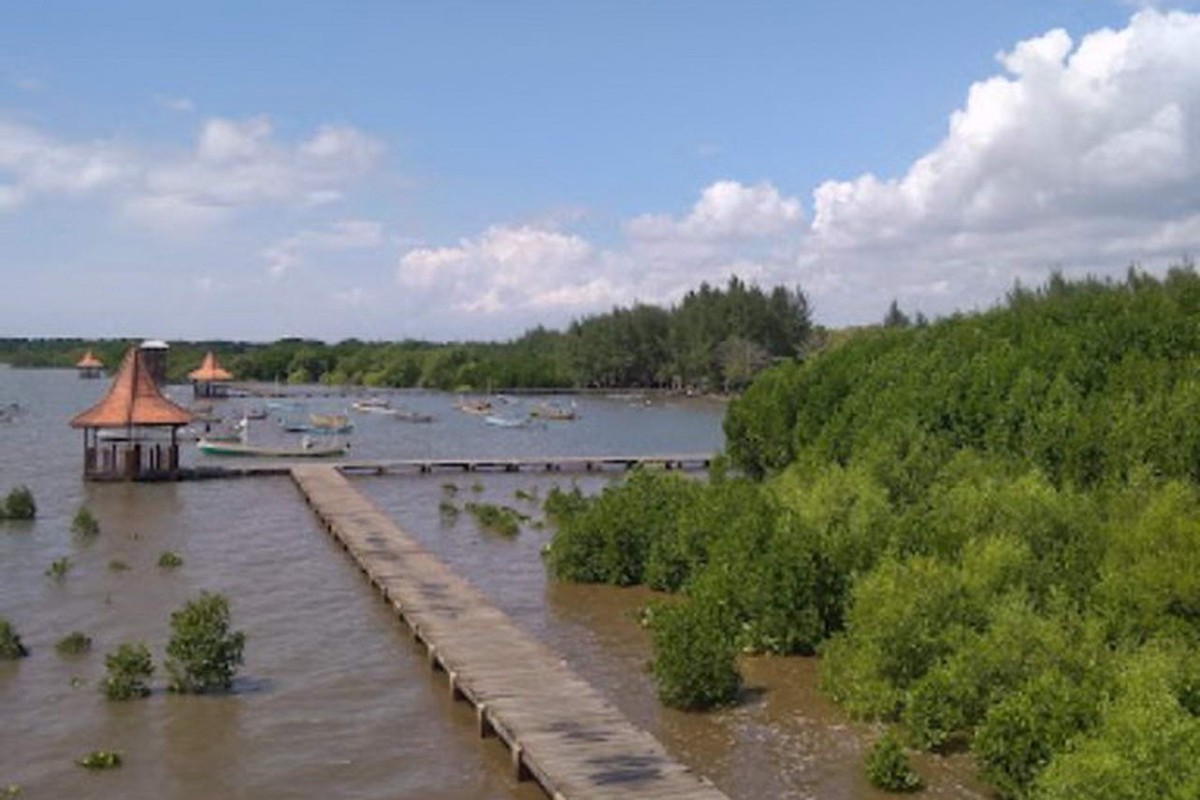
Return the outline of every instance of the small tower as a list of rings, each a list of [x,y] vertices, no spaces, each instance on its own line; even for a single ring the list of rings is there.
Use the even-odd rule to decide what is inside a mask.
[[[75,365],[80,378],[87,379],[97,379],[103,376],[103,364],[99,359],[94,356],[93,352],[89,349],[86,353]]]
[[[159,340],[147,340],[142,343],[139,349],[142,355],[142,362],[150,376],[159,387],[164,386],[166,382],[167,368],[167,362],[169,351],[169,346],[166,342]]]
[[[214,352],[208,351],[205,356],[200,367],[187,375],[192,384],[194,396],[208,398],[228,396],[228,384],[232,379],[232,374],[220,366]]]

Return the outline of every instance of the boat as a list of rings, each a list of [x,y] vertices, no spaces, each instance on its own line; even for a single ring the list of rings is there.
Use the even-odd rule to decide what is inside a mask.
[[[353,425],[348,416],[341,414],[332,414],[310,413],[309,418],[311,432],[330,433],[347,433],[353,429]]]
[[[469,401],[460,401],[458,405],[458,409],[463,412],[471,415],[484,416],[490,414],[492,410],[492,406],[491,402],[485,399],[480,399]]]
[[[434,421],[434,417],[431,415],[412,411],[404,409],[391,409],[391,415],[401,421],[415,423],[430,423]]]
[[[394,410],[390,406],[389,400],[384,399],[364,399],[353,403],[351,407],[355,411],[363,413],[388,414],[392,414]]]
[[[202,438],[197,443],[198,450],[207,455],[290,458],[320,458],[344,455],[349,448],[349,444],[335,443],[317,445],[305,438],[299,448],[275,448],[250,445],[243,442],[219,442]]]
[[[571,407],[567,408],[549,403],[541,403],[535,406],[531,411],[531,416],[554,421],[567,421],[576,420],[577,414],[573,401]]]
[[[484,420],[488,425],[505,428],[519,428],[528,427],[532,421],[529,417],[516,418],[508,417],[503,417],[496,415],[487,415]]]

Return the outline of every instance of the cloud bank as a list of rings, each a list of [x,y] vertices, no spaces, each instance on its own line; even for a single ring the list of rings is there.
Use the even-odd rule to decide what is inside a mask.
[[[627,220],[617,243],[602,248],[569,232],[548,228],[495,226],[452,247],[413,249],[401,257],[397,275],[402,286],[427,292],[462,310],[498,315],[554,308],[566,315],[637,300],[668,302],[702,280],[719,283],[734,273],[766,283],[799,284],[811,295],[822,320],[835,324],[875,321],[894,296],[906,307],[937,313],[990,304],[1018,279],[1037,283],[1053,268],[1070,272],[1121,273],[1133,261],[1154,268],[1198,249],[1200,233],[1200,15],[1147,9],[1137,12],[1124,29],[1092,32],[1076,42],[1060,28],[1021,42],[997,56],[1000,72],[969,87],[962,107],[951,113],[944,138],[896,178],[865,175],[822,183],[812,192],[809,220],[800,201],[765,181],[751,185],[723,179],[703,189],[691,209],[678,217],[651,213]]]

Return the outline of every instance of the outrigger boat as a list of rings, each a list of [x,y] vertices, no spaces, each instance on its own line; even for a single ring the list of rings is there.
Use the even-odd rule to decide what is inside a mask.
[[[334,443],[317,445],[306,437],[299,448],[275,448],[250,445],[243,442],[219,442],[201,439],[197,442],[198,449],[207,455],[288,458],[320,458],[344,455],[349,448],[348,444]]]

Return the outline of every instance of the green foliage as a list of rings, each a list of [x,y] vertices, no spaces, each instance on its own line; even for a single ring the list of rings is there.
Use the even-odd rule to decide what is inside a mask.
[[[166,649],[168,657],[165,666],[170,677],[168,687],[170,691],[197,694],[229,690],[238,666],[242,665],[245,635],[242,631],[230,631],[230,614],[228,600],[221,594],[202,592],[199,598],[189,602],[181,609],[172,613],[170,623],[172,633]]]
[[[674,474],[656,473],[637,469],[618,485],[608,487],[580,511],[561,518],[549,550],[547,563],[553,574],[560,579],[634,586],[644,581],[648,557],[661,540],[672,534],[681,510],[697,496],[700,490],[696,483]],[[558,507],[560,500],[556,499],[553,507]]]
[[[77,761],[78,765],[91,770],[102,770],[116,768],[122,766],[122,758],[119,752],[103,750],[94,750]]]
[[[64,556],[51,562],[45,571],[45,575],[53,578],[57,580],[63,580],[73,565],[69,557]]]
[[[516,536],[520,531],[520,524],[524,516],[512,508],[488,503],[466,503],[466,510],[471,513],[485,530],[505,536]]]
[[[98,521],[89,509],[85,506],[81,506],[77,511],[73,519],[71,526],[71,531],[80,536],[87,537],[91,537],[100,533],[100,525]]]
[[[160,568],[169,569],[173,569],[181,567],[184,562],[181,556],[172,551],[165,551],[160,554],[157,564]]]
[[[28,656],[29,651],[23,644],[20,637],[10,621],[0,616],[0,660],[13,660]]]
[[[587,500],[577,485],[572,485],[571,490],[565,491],[557,486],[553,486],[548,493],[543,504],[543,509],[548,518],[560,522],[581,511],[587,507]]]
[[[444,500],[439,503],[439,515],[441,520],[445,523],[452,523],[456,521],[461,512],[459,508],[454,503]]]
[[[92,638],[83,633],[78,631],[73,631],[65,636],[56,643],[55,649],[60,655],[71,656],[81,655],[90,651],[92,647]]]
[[[121,643],[116,650],[106,655],[105,660],[107,675],[102,684],[102,688],[107,698],[116,701],[124,701],[148,696],[151,692],[148,683],[154,672],[154,665],[149,649],[143,643]]]
[[[737,648],[734,638],[733,621],[719,605],[701,601],[687,601],[677,604],[662,605],[654,611],[651,629],[655,647],[652,669],[660,699],[669,706],[686,710],[702,710],[732,703],[736,698],[741,685],[741,678],[736,665]]]
[[[9,491],[4,500],[0,505],[0,520],[31,520],[36,517],[37,507],[32,491],[27,486],[18,486]]]
[[[877,740],[866,757],[866,773],[871,784],[886,791],[895,792],[913,792],[922,788],[922,780],[910,764],[901,744],[894,734],[889,730]]]
[[[108,562],[108,569],[115,572],[126,571],[130,569],[129,565],[125,561],[118,559],[113,559]]]

